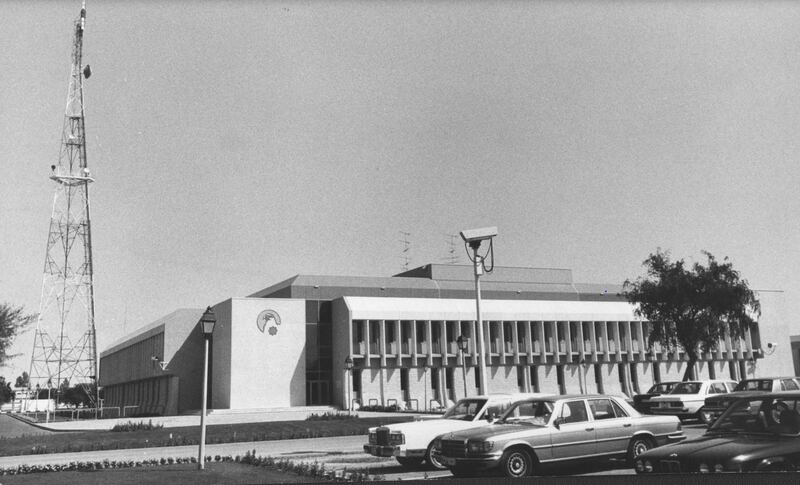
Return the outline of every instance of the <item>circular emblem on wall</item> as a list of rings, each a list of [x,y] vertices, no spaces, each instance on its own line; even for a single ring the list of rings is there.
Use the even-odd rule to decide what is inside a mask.
[[[278,326],[281,325],[281,321],[280,317],[276,311],[269,309],[260,312],[257,318],[257,327],[263,334],[267,328],[267,333],[272,336],[277,335]]]

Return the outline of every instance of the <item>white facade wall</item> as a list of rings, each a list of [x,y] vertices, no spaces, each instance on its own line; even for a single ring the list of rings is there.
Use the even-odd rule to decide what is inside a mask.
[[[305,346],[306,342],[305,301],[286,299],[234,298],[214,307],[218,320],[213,336],[212,381],[212,408],[249,409],[301,406],[306,404],[305,389]],[[272,311],[278,314],[281,323],[277,326],[275,318],[268,321],[259,329],[258,318],[265,311]]]
[[[510,301],[488,300],[483,305],[486,346],[492,353],[487,370],[489,392],[514,393],[534,389],[537,382],[539,393],[561,393],[600,392],[628,396],[647,390],[655,381],[654,364],[660,367],[661,380],[681,380],[687,366],[681,355],[652,363],[644,348],[643,335],[647,334],[647,323],[634,315],[632,306],[624,302],[534,301]],[[453,340],[464,331],[471,338],[475,331],[474,300],[344,297],[349,336],[356,335],[352,329],[361,327],[364,339],[370,341],[370,359],[364,359],[365,343],[350,339],[347,346],[357,366],[364,367],[363,403],[382,404],[417,399],[421,409],[426,409],[434,399],[443,405],[464,395],[464,380]],[[412,329],[407,352],[397,359],[398,346],[375,339],[375,334],[385,338],[387,333],[383,328],[387,321],[393,322],[393,340],[398,341],[399,327],[396,322],[403,321]],[[714,367],[717,379],[729,376],[727,360],[740,354],[722,349],[715,356],[723,361],[698,363],[699,377],[709,379],[709,367]],[[476,344],[473,337],[467,367],[467,391],[471,396],[478,393],[475,381]],[[416,369],[416,376],[409,374],[409,397],[400,390],[400,367]],[[453,368],[451,389],[446,388],[447,368]],[[438,386],[433,386],[434,375],[438,375]],[[548,340],[554,342],[548,347],[544,345]]]

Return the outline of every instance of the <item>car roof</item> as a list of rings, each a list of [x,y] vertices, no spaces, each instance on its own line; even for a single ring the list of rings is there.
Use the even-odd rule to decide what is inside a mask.
[[[756,377],[743,379],[739,382],[747,382],[765,380],[788,379],[800,379],[800,377],[794,376],[785,376],[779,377],[770,376],[766,377]]]
[[[564,395],[558,394],[541,394],[536,396],[532,396],[528,399],[533,400],[543,399],[552,400],[584,399],[591,398],[593,399],[598,398],[609,398],[614,397],[620,399],[625,399],[621,396],[617,396],[602,394],[568,394]]]
[[[750,399],[755,398],[800,398],[800,390],[796,390],[792,391],[779,391],[775,392],[765,391],[751,391],[746,394],[740,394],[742,398]],[[745,391],[739,391],[744,393]],[[738,392],[735,394],[739,394]]]

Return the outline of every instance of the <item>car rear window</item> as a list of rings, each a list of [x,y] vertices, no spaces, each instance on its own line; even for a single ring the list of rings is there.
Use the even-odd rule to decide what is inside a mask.
[[[701,387],[701,383],[697,382],[681,382],[674,387],[671,393],[674,394],[696,394],[700,392]]]
[[[772,391],[772,380],[768,379],[758,379],[756,380],[744,380],[739,383],[733,391]]]

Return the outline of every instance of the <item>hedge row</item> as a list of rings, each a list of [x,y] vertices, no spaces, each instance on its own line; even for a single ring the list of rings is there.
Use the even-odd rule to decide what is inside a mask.
[[[333,481],[372,481],[383,480],[383,476],[370,474],[368,469],[346,470],[326,470],[324,463],[297,462],[284,458],[276,459],[271,456],[257,456],[255,450],[247,452],[244,456],[217,455],[204,457],[206,462],[234,462],[254,466],[273,468],[281,471],[294,473],[301,476],[318,478]],[[135,468],[190,463],[197,463],[197,457],[163,457],[144,460],[122,460],[78,461],[67,464],[45,465],[20,465],[16,467],[0,468],[0,476],[55,472],[80,471],[92,471],[108,469]]]

